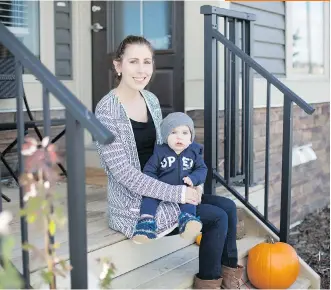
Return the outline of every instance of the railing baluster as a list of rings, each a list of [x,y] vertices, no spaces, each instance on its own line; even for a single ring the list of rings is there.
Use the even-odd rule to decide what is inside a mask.
[[[246,64],[244,60],[241,60],[242,70],[241,75],[242,73],[242,88],[241,86],[242,92],[242,117],[241,121],[242,129],[241,134],[242,132],[242,140],[241,155],[242,153],[241,162],[241,173],[246,179],[245,168],[245,163],[246,157],[245,152],[246,154],[245,146],[246,148],[245,137],[245,127],[246,109],[246,105],[245,107],[246,101],[246,71]],[[241,21],[241,41],[242,49],[245,53],[246,51],[246,37],[245,20]]]
[[[252,174],[250,165],[252,156],[251,139],[251,130],[252,100],[251,87],[252,83],[251,78],[252,71],[246,62],[245,65],[245,97],[245,119],[244,123],[245,137],[245,170],[244,168],[245,176],[245,183],[244,181],[245,189],[245,197],[246,201],[249,201],[249,195],[250,175]],[[251,50],[250,41],[250,22],[244,20],[245,40],[244,38],[245,52],[250,55],[250,48]]]
[[[2,181],[1,183],[2,178],[1,167],[2,165],[0,161],[0,214],[2,211]],[[0,264],[3,268],[2,253],[2,239],[0,235]]]
[[[249,147],[249,152],[250,156],[249,163],[250,170],[249,179],[249,185],[250,187],[253,183],[254,179],[254,162],[253,153],[254,149],[253,138],[253,125],[254,103],[254,94],[253,96],[254,89],[253,91],[254,83],[254,74],[253,69],[250,69],[250,72],[248,80],[249,86],[249,106],[248,110],[249,114],[249,128],[250,132],[249,137],[250,135],[249,142],[250,142]],[[247,42],[249,47],[248,52],[249,56],[253,58],[254,52],[253,48],[254,46],[254,22],[249,20],[247,25],[249,30],[249,32]]]
[[[50,129],[51,125],[50,116],[50,103],[49,92],[45,86],[43,86],[43,120],[44,132],[44,136],[49,136],[50,138]]]
[[[2,164],[1,163],[1,159],[0,161],[0,214],[2,211],[2,181],[1,183],[2,177],[1,168]],[[1,245],[0,246],[0,252],[1,250]],[[1,251],[0,253],[0,258],[1,256]],[[0,242],[1,243],[1,239]]]
[[[239,63],[237,58],[235,54],[231,52],[231,134],[231,150],[230,175],[233,179],[237,176],[238,172],[239,142]],[[233,42],[234,44],[239,45],[239,34],[237,30],[237,19],[231,19],[229,26],[230,27],[229,40]]]
[[[230,170],[231,148],[231,130],[230,132],[231,124],[231,66],[231,53],[228,48],[224,47],[224,140],[224,176],[227,183],[230,184]],[[224,17],[224,33],[225,37],[228,37],[228,26],[229,18]]]
[[[17,144],[18,164],[18,177],[24,172],[24,158],[22,154],[21,155],[22,146],[24,143],[24,132],[25,128],[24,124],[23,101],[23,87],[22,72],[23,72],[21,63],[18,61],[16,61],[15,71],[16,85],[17,124],[17,128],[18,140]],[[25,288],[29,288],[30,282],[29,259],[29,252],[23,249],[22,250],[22,263],[24,282]],[[22,244],[28,243],[28,227],[25,216],[20,216],[21,232],[21,240]],[[23,209],[25,205],[24,202],[24,191],[23,187],[19,185],[20,205],[20,209]]]
[[[67,177],[68,218],[69,226],[69,237],[70,261],[73,268],[71,272],[71,289],[87,289],[88,285],[87,272],[87,253],[86,220],[86,205],[85,182],[85,168],[84,135],[83,127],[81,125],[67,110],[66,113],[66,126],[67,130],[66,139]]]
[[[51,141],[51,127],[50,108],[50,103],[49,92],[45,86],[43,86],[43,120],[44,136],[48,136],[50,139],[50,143]],[[48,233],[50,239],[49,252],[51,255],[53,251],[53,246],[55,242],[55,238],[49,231]],[[50,213],[53,214],[54,210],[54,206],[52,203],[50,206]],[[54,285],[56,288],[56,276],[54,276]]]
[[[291,100],[284,95],[283,121],[283,134],[282,157],[282,169],[281,192],[281,205],[280,228],[280,241],[287,242],[288,240],[290,221],[291,199],[291,190],[292,168],[292,144],[293,124],[292,113],[293,105]]]
[[[269,158],[270,158],[269,154],[270,148],[270,106],[271,90],[271,86],[270,82],[267,82],[267,97],[266,118],[266,137],[265,158],[265,185],[264,206],[264,215],[265,219],[268,219],[268,210],[269,190]]]
[[[248,109],[247,107],[248,112],[249,140],[249,163],[248,165],[249,167],[248,186],[251,186],[253,183],[254,170],[253,166],[254,162],[253,157],[253,116],[254,110],[253,99],[254,99],[253,95],[254,77],[254,73],[253,69],[249,66],[249,74],[247,75],[248,79],[247,84],[248,82]],[[247,48],[248,46],[247,52],[250,57],[253,57],[254,35],[254,22],[252,21],[247,21],[247,31],[246,35],[247,39]]]
[[[215,59],[214,61],[216,65],[215,70],[215,77],[216,81],[215,86],[215,94],[216,92],[215,101],[215,107],[213,108],[212,117],[215,123],[215,127],[213,128],[215,136],[213,140],[214,142],[213,146],[215,155],[212,157],[215,161],[215,171],[218,172],[219,168],[219,151],[220,153],[219,146],[219,62],[218,53],[219,55],[218,44],[216,40],[215,47]],[[213,21],[216,22],[212,26],[213,29],[219,29],[219,25],[217,16]],[[214,185],[215,191],[217,186],[215,182],[215,187]],[[214,190],[213,188],[213,192],[214,194]]]
[[[215,108],[217,107],[216,103],[217,95],[217,43],[216,39],[212,37],[212,29],[217,29],[217,20],[216,15],[206,15],[204,18],[204,35],[206,40],[204,43],[204,109],[206,113],[204,115],[204,124],[210,124],[209,126],[205,126],[204,131],[204,159],[206,164],[209,169],[207,175],[206,181],[204,185],[204,192],[208,194],[215,194],[216,181],[213,177],[213,173],[217,168],[216,152],[217,136],[217,116]]]
[[[215,160],[216,171],[218,172],[219,168],[219,117],[219,62],[218,53],[219,55],[218,45],[217,40],[215,45],[216,47],[216,54],[215,52],[216,58],[215,62],[216,64],[215,72],[216,84],[216,88],[215,105],[214,112],[211,113],[216,115],[214,116],[213,117],[215,122],[215,126],[214,130],[215,130],[214,146],[215,150],[214,152],[215,156],[213,157]],[[218,20],[217,16],[215,20],[216,22],[216,26],[218,29]],[[215,190],[216,188],[216,183],[215,185]]]

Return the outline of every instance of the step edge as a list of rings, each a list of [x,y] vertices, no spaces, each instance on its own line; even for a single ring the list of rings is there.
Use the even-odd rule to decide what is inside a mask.
[[[177,265],[177,266],[173,268],[168,270],[169,271],[164,272],[163,274],[158,276],[159,277],[168,273],[185,265],[188,263],[189,263],[199,258],[197,257],[199,256],[195,257],[194,257],[188,260],[187,260],[179,265]],[[148,281],[137,285],[136,288],[137,288],[142,285],[151,281],[156,278],[158,278],[156,277],[152,279],[151,279]],[[162,258],[164,258],[163,256]]]

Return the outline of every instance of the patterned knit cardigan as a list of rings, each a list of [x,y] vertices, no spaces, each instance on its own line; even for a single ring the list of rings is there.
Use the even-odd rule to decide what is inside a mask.
[[[158,231],[158,237],[163,236],[172,230],[177,226],[177,220],[180,213],[178,203],[183,202],[183,195],[184,189],[182,185],[178,186],[169,185],[143,174],[140,169],[140,165],[134,136],[131,123],[123,107],[112,90],[100,100],[96,107],[95,115],[99,121],[115,135],[115,141],[109,145],[102,145],[96,142],[98,153],[100,157],[101,166],[103,167],[108,177],[108,210],[109,226],[113,229],[121,232],[129,238],[133,235],[134,228],[139,217],[140,207],[142,196],[147,196],[162,200],[156,214],[156,219]],[[156,129],[157,139],[157,143],[161,144],[160,124],[162,120],[162,115],[158,99],[155,95],[148,91],[141,91],[154,122]]]

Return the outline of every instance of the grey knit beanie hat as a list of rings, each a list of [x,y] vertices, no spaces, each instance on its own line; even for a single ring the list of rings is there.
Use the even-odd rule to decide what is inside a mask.
[[[161,134],[163,142],[167,144],[168,137],[172,130],[177,127],[180,126],[188,126],[191,132],[191,141],[193,141],[195,137],[194,123],[192,119],[186,114],[181,112],[175,112],[167,115],[162,121],[160,127],[161,125]]]

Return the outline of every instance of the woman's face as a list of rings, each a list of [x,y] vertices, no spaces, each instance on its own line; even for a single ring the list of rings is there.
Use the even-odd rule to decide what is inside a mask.
[[[124,85],[134,90],[140,90],[144,89],[150,80],[153,73],[153,62],[152,53],[147,45],[139,44],[132,44],[127,46],[123,55],[121,62],[114,62],[117,73],[121,73],[121,85]]]

